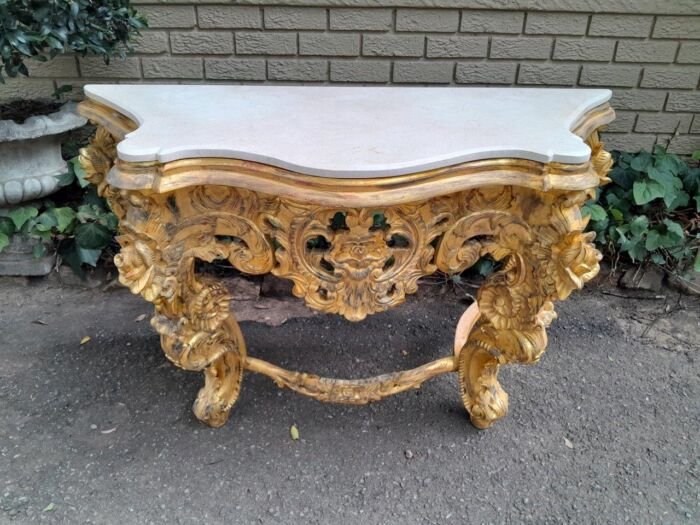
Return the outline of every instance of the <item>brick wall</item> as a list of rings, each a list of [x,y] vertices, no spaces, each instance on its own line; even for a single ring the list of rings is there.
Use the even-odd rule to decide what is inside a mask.
[[[138,43],[134,55],[106,66],[100,58],[63,56],[47,64],[32,63],[30,80],[10,81],[0,89],[0,98],[50,96],[57,85],[94,82],[323,83],[536,86],[612,87],[618,117],[604,136],[609,147],[632,151],[670,141],[670,150],[684,154],[700,148],[700,0],[437,0],[239,0],[231,3],[224,0],[137,0],[132,3],[149,18],[150,26]]]

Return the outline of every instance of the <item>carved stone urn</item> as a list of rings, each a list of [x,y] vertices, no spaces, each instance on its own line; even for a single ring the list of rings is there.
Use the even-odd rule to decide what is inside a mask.
[[[61,140],[64,133],[87,124],[86,119],[75,112],[75,103],[66,103],[57,111],[48,115],[34,116],[27,118],[22,124],[11,120],[0,120],[0,208],[12,208],[26,202],[46,197],[58,189],[58,181],[57,176],[68,171],[68,167],[61,155]],[[44,275],[50,273],[55,261],[55,252],[39,258],[33,256],[34,247],[41,241],[25,238],[16,234],[0,255],[0,275]]]
[[[44,197],[54,192],[58,186],[56,176],[66,172],[68,168],[61,156],[61,138],[63,133],[82,126],[86,124],[86,119],[76,114],[74,103],[67,103],[61,107],[59,111],[46,115],[29,117],[21,124],[11,120],[0,120],[0,207],[9,207],[24,202]]]

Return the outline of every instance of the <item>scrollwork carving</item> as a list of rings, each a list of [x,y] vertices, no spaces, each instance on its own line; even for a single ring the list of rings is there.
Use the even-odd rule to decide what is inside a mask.
[[[404,301],[406,294],[415,293],[418,279],[435,271],[432,241],[443,233],[452,219],[454,211],[454,200],[442,198],[415,205],[403,205],[382,209],[328,209],[282,199],[277,215],[266,217],[270,234],[279,246],[275,253],[277,265],[273,270],[273,274],[293,280],[295,296],[303,297],[309,306],[328,313],[337,313],[352,321],[362,320],[369,314],[383,311]],[[339,213],[345,223],[337,227],[331,225]],[[376,220],[378,213],[384,220],[377,224]]]
[[[509,185],[478,188],[407,204],[363,208],[323,206],[236,187],[206,184],[192,185],[168,191],[117,189],[107,183],[118,140],[101,126],[89,146],[81,151],[80,160],[88,179],[108,201],[120,220],[120,253],[115,258],[121,283],[156,306],[152,324],[159,334],[166,357],[181,368],[204,371],[205,383],[193,405],[196,416],[212,426],[222,426],[238,396],[244,368],[270,376],[278,384],[321,400],[348,403],[365,403],[418,386],[427,379],[442,373],[458,370],[463,401],[476,427],[486,428],[507,412],[508,398],[496,379],[500,365],[511,363],[535,363],[547,347],[546,329],[556,316],[552,302],[565,298],[597,274],[600,255],[592,245],[593,233],[584,233],[586,222],[579,210],[592,191],[542,191]],[[417,289],[419,279],[439,269],[450,274],[461,272],[487,254],[500,264],[476,295],[480,317],[468,335],[461,335],[455,357],[444,358],[411,370],[359,380],[340,380],[284,370],[248,356],[240,329],[230,310],[231,295],[223,285],[194,273],[195,260],[227,259],[238,270],[250,274],[273,273],[294,282],[294,292],[312,308],[358,321],[399,304]],[[594,132],[587,141],[592,150],[591,164],[603,184],[610,166],[610,157]]]
[[[600,255],[591,242],[594,234],[582,232],[586,224],[580,213],[580,206],[588,196],[588,192],[540,193],[530,190],[514,188],[506,210],[498,211],[474,209],[447,231],[440,244],[437,255],[438,266],[447,271],[459,271],[487,253],[502,263],[501,269],[492,275],[476,294],[481,318],[459,354],[459,369],[463,400],[476,426],[484,429],[507,412],[507,396],[497,381],[498,366],[509,363],[527,364],[537,362],[547,345],[546,329],[556,316],[553,307],[553,300],[563,299],[597,274]]]

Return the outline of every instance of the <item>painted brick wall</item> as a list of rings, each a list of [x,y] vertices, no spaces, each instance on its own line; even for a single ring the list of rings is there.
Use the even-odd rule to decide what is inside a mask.
[[[134,55],[106,66],[100,58],[64,56],[46,64],[32,63],[30,80],[10,81],[0,88],[0,99],[50,96],[57,85],[72,84],[77,87],[89,82],[220,83],[353,83],[360,84],[544,86],[612,87],[618,117],[604,136],[609,147],[632,151],[670,141],[670,150],[684,154],[700,148],[700,1],[694,0],[313,0],[280,0],[268,2],[252,0],[137,0],[132,3],[149,18],[150,26],[138,43]]]

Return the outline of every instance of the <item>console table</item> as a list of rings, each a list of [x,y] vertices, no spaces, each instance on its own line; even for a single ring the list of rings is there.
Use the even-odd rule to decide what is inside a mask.
[[[97,125],[96,135],[80,154],[81,166],[120,220],[120,252],[115,258],[120,282],[155,305],[153,324],[168,360],[185,369],[204,371],[205,382],[192,407],[197,418],[212,426],[223,426],[238,396],[244,371],[263,373],[278,385],[324,401],[360,404],[420,386],[427,379],[448,372],[458,372],[462,399],[474,425],[484,429],[506,414],[508,398],[496,379],[499,365],[537,363],[547,344],[546,329],[554,318],[553,300],[563,299],[597,274],[599,257],[580,211],[582,205],[606,179],[612,160],[599,141],[597,130],[614,119],[609,90],[464,88],[254,86],[88,85],[78,111]],[[242,333],[230,309],[231,293],[213,278],[195,273],[195,261],[225,259],[244,274],[271,274],[294,281],[293,293],[318,311],[339,314],[353,322],[398,305],[418,289],[419,279],[438,270],[451,274],[462,272],[487,254],[501,262],[499,271],[489,276],[456,328],[454,353],[414,369],[354,380],[329,378],[286,370],[247,354]]]

